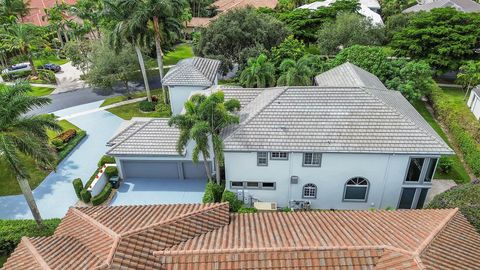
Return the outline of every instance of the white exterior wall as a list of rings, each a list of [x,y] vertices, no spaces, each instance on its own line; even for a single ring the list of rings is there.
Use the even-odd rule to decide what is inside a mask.
[[[480,96],[478,95],[473,91],[472,91],[470,95],[469,99],[467,103],[468,106],[477,119],[480,119]]]
[[[277,202],[279,207],[288,206],[289,200],[307,200],[311,202],[312,208],[323,209],[359,209],[397,207],[410,156],[405,155],[373,154],[323,153],[321,167],[303,167],[303,153],[289,153],[289,160],[271,160],[269,154],[268,166],[257,166],[257,152],[225,152],[226,188],[235,192],[239,189],[230,189],[230,181],[251,181],[276,182],[276,190],[256,189],[243,189],[255,199],[267,202]],[[344,184],[352,177],[364,177],[370,181],[367,202],[343,202]],[[302,199],[302,192],[303,186],[308,183],[314,183],[317,187],[317,199]],[[290,184],[290,176],[299,176],[298,184]]]
[[[199,86],[170,86],[168,87],[169,91],[169,94],[172,112],[173,115],[177,115],[181,113],[184,107],[185,102],[187,101],[189,97],[192,92],[202,90],[206,88],[207,87]]]

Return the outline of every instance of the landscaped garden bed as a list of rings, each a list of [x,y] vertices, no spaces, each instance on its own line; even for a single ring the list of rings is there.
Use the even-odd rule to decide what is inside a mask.
[[[118,116],[123,119],[128,120],[132,119],[134,117],[153,117],[151,118],[170,117],[171,115],[171,110],[170,105],[164,103],[162,94],[161,89],[151,90],[152,96],[152,101],[155,101],[150,104],[147,100],[132,103],[108,109],[108,111]],[[123,99],[118,97],[114,97],[113,100],[105,100],[102,106],[106,103],[109,105],[114,103],[123,101],[128,99],[128,96]],[[146,96],[145,91],[141,94],[138,92],[134,98],[142,97]],[[148,111],[148,109],[154,108],[154,111]],[[117,102],[110,103],[115,100]],[[149,108],[146,108],[147,105]]]
[[[86,136],[86,132],[82,130],[76,126],[66,120],[59,121],[59,125],[63,128],[63,132],[59,134],[55,134],[54,132],[49,132],[50,142],[52,146],[57,152],[57,164],[61,162],[82,140]]]

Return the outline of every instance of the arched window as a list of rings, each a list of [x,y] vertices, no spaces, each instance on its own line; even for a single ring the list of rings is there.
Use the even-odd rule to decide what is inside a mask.
[[[355,177],[348,180],[345,185],[344,196],[343,200],[346,201],[366,201],[367,199],[369,187],[369,181],[366,179],[362,177]]]
[[[310,183],[303,186],[302,197],[305,198],[316,198],[317,193],[317,189],[316,185]]]

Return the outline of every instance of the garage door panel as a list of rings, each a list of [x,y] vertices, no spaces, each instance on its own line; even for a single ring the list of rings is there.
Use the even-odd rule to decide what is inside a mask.
[[[187,179],[206,179],[207,177],[206,171],[203,162],[199,162],[195,164],[192,162],[183,162],[183,170],[184,178]],[[210,167],[210,162],[209,165]]]
[[[178,162],[174,161],[131,161],[122,161],[123,170],[126,178],[144,178],[167,179],[179,179],[178,166]]]

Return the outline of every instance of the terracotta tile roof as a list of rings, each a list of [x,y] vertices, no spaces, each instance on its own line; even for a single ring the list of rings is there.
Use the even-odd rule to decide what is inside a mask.
[[[257,8],[264,7],[274,9],[278,3],[278,0],[217,0],[219,1],[215,1],[212,5],[216,6],[217,8],[220,12],[224,12],[235,8],[244,8],[248,6],[253,6],[251,7]]]
[[[192,17],[192,19],[188,22],[187,23],[187,27],[190,28],[194,28],[205,27],[215,18],[201,17]]]
[[[204,269],[323,269],[416,270],[437,269],[471,270],[480,268],[480,236],[456,209],[434,210],[372,211],[317,211],[285,213],[228,214],[228,203],[200,205],[164,205],[76,208],[70,209],[54,236],[30,239],[24,238],[5,265],[5,269]]]
[[[39,26],[43,26],[48,24],[48,20],[46,18],[42,18],[46,15],[44,10],[54,7],[57,2],[59,3],[63,2],[69,5],[73,5],[76,4],[77,0],[61,0],[63,1],[55,0],[28,0],[29,10],[29,14],[23,18],[22,17],[22,22],[27,23],[31,23]],[[71,17],[68,18],[72,19]]]

